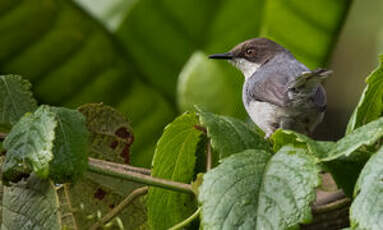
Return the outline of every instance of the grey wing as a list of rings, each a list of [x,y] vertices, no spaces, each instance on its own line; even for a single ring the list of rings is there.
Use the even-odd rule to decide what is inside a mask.
[[[320,111],[325,111],[327,107],[327,100],[326,93],[323,87],[323,86],[320,85],[317,89],[315,95],[314,93],[313,99],[312,99],[315,106],[317,106]]]
[[[312,71],[308,71],[303,73],[294,80],[289,83],[289,89],[293,89],[310,97],[315,107],[317,107],[320,111],[324,111],[326,109],[327,103],[326,93],[321,83],[325,79],[332,75],[332,71],[320,68]]]
[[[273,73],[270,77],[270,75],[260,80],[250,81],[246,92],[249,98],[254,99],[258,101],[266,102],[282,107],[286,107],[289,102],[288,92],[289,88],[288,87],[289,77],[285,75],[278,73]]]
[[[320,68],[319,68],[312,71],[306,71],[301,74],[294,80],[290,82],[289,83],[289,88],[301,88],[310,89],[315,88],[319,85],[317,84],[320,83],[327,78],[332,75],[332,71]]]
[[[312,97],[312,101],[316,107],[325,109],[327,102],[325,92],[320,83],[332,73],[330,70],[318,69],[318,70],[301,72],[298,76],[292,76],[279,71],[271,72],[255,72],[253,76],[249,80],[247,88],[246,87],[248,97],[260,101],[267,102],[282,107],[288,106],[291,101],[289,94],[290,89],[296,93]],[[304,90],[307,93],[301,94]]]

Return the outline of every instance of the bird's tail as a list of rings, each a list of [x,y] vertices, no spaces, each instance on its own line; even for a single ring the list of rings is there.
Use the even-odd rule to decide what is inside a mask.
[[[316,87],[325,79],[332,75],[332,71],[330,70],[323,69],[319,68],[312,71],[309,71],[305,72],[301,75],[295,80],[290,83],[289,88],[290,89],[311,89]]]

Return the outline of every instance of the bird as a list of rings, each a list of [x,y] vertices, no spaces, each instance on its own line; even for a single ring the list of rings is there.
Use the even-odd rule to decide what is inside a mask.
[[[332,71],[321,68],[311,70],[295,58],[291,52],[272,40],[265,38],[254,38],[245,41],[237,45],[228,52],[215,54],[209,56],[210,59],[218,59],[227,60],[242,72],[245,78],[242,90],[242,100],[245,108],[250,118],[265,134],[265,138],[269,138],[277,129],[286,129],[295,131],[310,136],[318,125],[323,119],[327,106],[327,101],[326,92],[322,84],[323,80],[332,75]]]

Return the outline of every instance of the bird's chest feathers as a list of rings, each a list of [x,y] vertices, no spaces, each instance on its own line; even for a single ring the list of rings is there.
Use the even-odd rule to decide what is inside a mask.
[[[254,122],[262,129],[267,133],[273,132],[272,128],[273,130],[272,124],[279,125],[280,119],[282,115],[284,112],[282,108],[274,105],[267,102],[262,102],[253,100],[248,103],[245,103],[245,107],[249,115]]]
[[[251,101],[247,104],[245,104],[246,109],[251,117],[255,120],[266,120],[264,119],[270,120],[274,120],[278,117],[280,117],[282,112],[283,112],[283,108],[279,107],[267,102],[263,102],[254,100],[252,101]]]

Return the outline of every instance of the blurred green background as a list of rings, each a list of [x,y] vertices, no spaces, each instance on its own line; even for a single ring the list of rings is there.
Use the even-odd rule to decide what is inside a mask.
[[[325,85],[328,95],[328,100],[329,106],[324,120],[317,130],[317,135],[322,139],[337,139],[344,135],[344,131],[348,120],[361,95],[365,85],[363,80],[378,66],[378,55],[383,54],[383,27],[381,23],[383,20],[383,1],[375,0],[354,0],[351,7],[332,56],[329,67],[334,70],[334,76],[327,80]]]
[[[31,81],[34,87],[34,92],[40,103],[76,107],[87,102],[101,102],[114,106],[127,115],[135,132],[135,140],[131,153],[131,160],[134,165],[149,167],[155,144],[163,129],[177,114],[190,109],[197,104],[213,112],[248,119],[241,102],[241,90],[243,79],[240,73],[227,63],[208,60],[207,54],[227,51],[241,41],[258,36],[265,36],[275,40],[293,52],[297,58],[311,68],[328,67],[334,70],[334,76],[325,83],[328,94],[329,108],[324,121],[318,129],[316,135],[320,139],[336,139],[342,136],[347,122],[364,86],[363,79],[376,67],[378,54],[383,48],[383,31],[381,27],[383,4],[380,0],[315,0],[311,1],[289,0],[209,0],[49,0],[0,0],[0,74],[12,73],[22,75]]]

